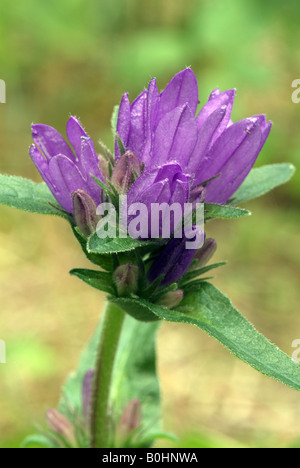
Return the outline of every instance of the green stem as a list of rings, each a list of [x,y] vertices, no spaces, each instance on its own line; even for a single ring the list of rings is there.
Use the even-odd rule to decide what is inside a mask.
[[[91,408],[91,448],[108,448],[110,440],[109,401],[113,369],[120,335],[125,316],[125,313],[118,307],[111,302],[107,302],[105,307],[100,338],[96,363]]]

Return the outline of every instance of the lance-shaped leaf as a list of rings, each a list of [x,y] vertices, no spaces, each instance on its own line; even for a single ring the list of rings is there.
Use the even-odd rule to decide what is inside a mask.
[[[89,285],[97,289],[115,295],[115,290],[112,283],[112,275],[109,273],[95,270],[85,269],[74,269],[70,271],[70,274],[77,277]]]
[[[233,219],[245,216],[250,216],[251,212],[247,210],[239,208],[234,207],[229,205],[209,204],[205,204],[205,221],[207,221],[215,218],[228,219]]]
[[[286,163],[281,163],[279,164],[275,164],[267,165],[257,168],[252,169],[247,178],[231,198],[231,203],[236,204],[256,198],[265,194],[276,187],[289,181],[295,172],[295,168],[292,164]]]
[[[0,204],[20,209],[29,212],[43,214],[56,215],[68,219],[68,215],[60,206],[56,201],[49,189],[45,183],[36,183],[30,180],[20,177],[0,174]]]
[[[103,239],[98,237],[97,232],[88,239],[87,249],[89,253],[103,254],[107,255],[108,254],[124,252],[135,250],[135,249],[140,247],[159,246],[159,243],[154,241],[144,241],[129,237],[125,238],[116,237],[114,238],[107,237]]]
[[[260,372],[281,382],[296,390],[300,390],[300,365],[295,362],[255,329],[233,306],[228,298],[210,283],[204,282],[198,284],[197,289],[193,289],[186,293],[184,299],[176,309],[170,310],[151,303],[142,299],[130,299],[133,303],[153,313],[158,317],[167,321],[184,323],[195,325],[215,338],[239,358]]]

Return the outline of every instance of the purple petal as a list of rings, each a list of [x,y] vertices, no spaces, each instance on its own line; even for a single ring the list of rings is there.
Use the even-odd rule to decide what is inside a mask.
[[[75,161],[75,158],[70,148],[62,136],[57,130],[50,126],[42,124],[33,124],[32,127],[32,135],[33,139],[36,144],[41,150],[47,159],[49,161],[54,155],[62,154],[66,156]]]
[[[91,192],[87,184],[84,180],[81,174],[75,164],[69,159],[63,155],[59,155],[52,158],[49,163],[49,172],[50,176],[55,183],[56,188],[57,192],[56,197],[59,202],[64,209],[69,212],[73,213],[73,205],[71,196],[72,192],[75,192],[76,190],[81,189],[92,196]]]
[[[218,175],[226,163],[239,147],[245,139],[247,139],[258,119],[256,118],[249,118],[240,121],[232,125],[225,130],[222,135],[215,143],[209,152],[201,161],[197,170],[195,183],[196,185],[206,181]]]
[[[197,249],[186,249],[186,243],[187,239],[185,235],[181,239],[175,238],[171,239],[161,253],[153,263],[149,271],[148,276],[149,281],[152,282],[164,274],[164,278],[160,284],[164,285],[170,284],[179,280],[186,272],[194,259]],[[204,241],[204,232],[199,233],[202,235]],[[196,232],[196,227],[190,228]]]
[[[90,191],[92,197],[96,203],[100,202],[100,196],[101,190],[99,186],[96,181],[92,177],[92,175],[104,182],[104,178],[99,168],[99,162],[98,157],[95,150],[94,145],[91,139],[82,137],[81,142],[80,168],[82,169],[83,177],[87,181]]]
[[[261,143],[259,151],[261,150],[264,144],[270,133],[272,125],[272,123],[273,122],[269,121],[267,123],[265,115],[257,115],[252,117],[257,118],[258,118],[262,132],[262,136]]]
[[[119,109],[117,125],[117,132],[126,149],[128,144],[128,139],[130,127],[130,103],[128,97],[128,93],[125,93],[122,98]],[[120,157],[120,151],[117,139],[116,138],[115,147],[115,154],[117,158]]]
[[[157,171],[150,171],[152,172],[147,171],[149,172],[144,172],[134,183],[131,187],[127,195],[128,206],[132,203],[139,201],[139,198],[144,191],[149,187],[153,185],[157,176]]]
[[[235,179],[234,177],[228,184],[223,192],[220,191],[218,195],[219,195],[220,199],[225,200],[220,203],[225,203],[236,191],[245,179],[251,170],[265,142],[270,132],[272,124],[269,120],[267,123],[264,116],[257,116],[259,119],[259,123],[262,131],[260,143],[257,148],[255,153],[251,160],[251,155],[249,155],[250,162],[241,172],[237,174]],[[225,169],[227,173],[231,169],[224,168],[224,180],[225,182]],[[224,185],[223,181],[221,185]]]
[[[168,179],[167,179],[156,182],[141,194],[139,200],[135,201],[145,204],[149,209],[152,203],[169,203],[171,196],[170,186]]]
[[[169,204],[178,203],[180,203],[183,210],[184,204],[188,202],[189,194],[189,186],[188,179],[186,176],[184,180],[177,179],[175,182],[175,186],[173,186],[172,195]]]
[[[208,150],[211,145],[213,137],[222,122],[227,111],[227,106],[222,106],[214,111],[207,119],[202,126],[198,133],[197,142],[187,166],[189,172],[194,178],[201,160]]]
[[[29,149],[29,153],[31,158],[39,172],[42,177],[50,189],[54,196],[56,196],[56,193],[55,186],[49,172],[48,162],[42,154],[38,147],[36,147],[33,143]]]
[[[167,113],[173,110],[177,107],[188,103],[190,109],[193,116],[195,115],[198,104],[198,86],[196,77],[193,71],[189,67],[175,75],[174,77],[167,86],[160,96],[160,106],[159,110],[158,121]]]
[[[157,173],[155,180],[156,181],[162,180],[168,178],[169,180],[173,180],[178,174],[183,172],[182,171],[181,166],[176,162],[170,162],[152,171]]]
[[[143,203],[147,207],[149,215],[148,218],[148,223],[149,231],[148,236],[150,237],[151,233],[150,229],[151,223],[151,212],[152,204],[166,204],[166,206],[160,206],[161,211],[167,210],[168,206],[173,203],[179,203],[182,208],[182,214],[184,203],[188,202],[189,188],[188,177],[182,173],[180,166],[176,163],[169,163],[152,171],[144,173],[132,186],[128,192],[127,199],[128,209],[135,202]],[[155,226],[156,232],[160,233],[163,224],[164,214],[159,222],[159,226]],[[170,226],[171,230],[170,233],[172,233],[174,229],[174,223],[171,219]]]
[[[228,90],[221,93],[219,89],[215,89],[210,95],[207,103],[203,107],[200,111],[196,119],[199,130],[203,125],[209,116],[217,109],[225,105],[227,107],[227,111],[221,126],[218,130],[217,134],[215,135],[215,139],[224,131],[227,126],[229,122],[235,96],[236,90],[234,89]]]
[[[192,115],[189,107],[186,103],[183,107],[178,107],[173,111],[168,113],[160,122],[155,133],[153,145],[153,153],[152,164],[157,165],[161,165],[170,160],[177,161],[179,162],[181,166],[185,166],[193,151],[197,140],[197,128],[195,120]]]
[[[259,120],[258,118],[250,133],[245,137],[243,141],[230,157],[221,169],[220,172],[220,177],[208,183],[206,189],[206,202],[221,203],[219,204],[225,203],[241,184],[253,166],[261,149],[262,133]]]
[[[126,150],[127,148],[134,153],[139,159],[143,151],[146,139],[147,125],[147,90],[144,90],[136,99],[132,104],[130,111],[131,111],[130,130],[128,141]]]
[[[160,98],[156,83],[156,79],[152,79],[150,83],[148,88],[147,101],[147,110],[146,108],[147,116],[145,132],[145,141],[143,150],[140,156],[140,161],[145,163],[146,167],[151,166],[151,152],[153,135],[157,118],[159,106],[159,102]]]
[[[155,121],[156,123],[159,108],[160,96],[157,87],[156,80],[155,78],[150,81],[148,89],[147,111],[148,117],[148,124],[149,122],[148,130],[150,134],[154,131]]]
[[[80,158],[81,150],[81,137],[89,138],[88,137],[88,136],[84,130],[78,119],[73,116],[68,120],[66,128],[67,134],[68,139],[73,147],[78,159]]]

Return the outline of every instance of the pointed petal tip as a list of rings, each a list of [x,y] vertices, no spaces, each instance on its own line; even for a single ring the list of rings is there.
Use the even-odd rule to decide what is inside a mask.
[[[45,133],[44,132],[46,129],[56,131],[54,128],[48,125],[44,124],[36,124],[32,123],[31,126],[32,136],[35,137],[37,137],[41,132]]]
[[[28,151],[29,151],[29,155],[32,157],[38,153],[40,153],[40,151],[35,144],[31,144]]]
[[[71,116],[68,120],[66,126],[67,135],[69,138],[69,134],[73,132],[76,132],[85,134],[87,137],[87,135],[79,119],[75,116]]]

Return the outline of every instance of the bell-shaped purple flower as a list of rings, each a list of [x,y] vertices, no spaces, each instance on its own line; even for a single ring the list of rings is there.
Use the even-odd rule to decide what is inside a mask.
[[[80,123],[75,117],[71,117],[67,124],[67,136],[73,150],[60,134],[53,128],[49,126],[41,124],[32,125],[32,133],[34,144],[30,148],[30,155],[37,168],[58,202],[66,211],[73,213],[72,193],[80,189],[89,195],[97,205],[100,203],[101,189],[92,177],[92,175],[103,181],[103,177],[100,171],[98,158],[92,141],[85,132]]]
[[[130,104],[127,93],[122,97],[117,124],[117,132],[127,151],[132,151],[145,166],[147,172],[170,162],[177,162],[185,175],[189,176],[190,188],[203,184],[214,177],[206,186],[206,202],[224,204],[238,188],[251,170],[270,132],[272,122],[267,122],[263,114],[234,123],[230,119],[235,96],[235,89],[220,92],[219,88],[212,92],[207,102],[196,116],[198,97],[198,88],[196,78],[190,67],[176,74],[163,92],[159,93],[154,78],[147,88]],[[116,158],[120,155],[118,146],[116,141]]]
[[[140,224],[141,238],[156,238],[160,237],[169,238],[177,225],[181,220],[184,213],[184,204],[188,201],[189,193],[189,186],[188,177],[183,173],[179,164],[171,162],[150,171],[144,172],[135,182],[131,187],[127,195],[127,219],[129,227],[129,234],[135,237],[130,230],[130,225],[134,225],[134,219],[136,219],[136,224]],[[138,218],[136,218],[136,211],[140,212]]]
[[[173,238],[169,241],[160,254],[153,262],[148,273],[148,278],[151,283],[162,276],[161,285],[167,285],[178,281],[186,272],[189,268],[194,258],[199,247],[197,247],[195,243],[195,248],[188,248],[188,243],[197,235],[199,243],[203,244],[205,236],[204,232],[199,230],[198,226],[190,226],[181,238]]]

